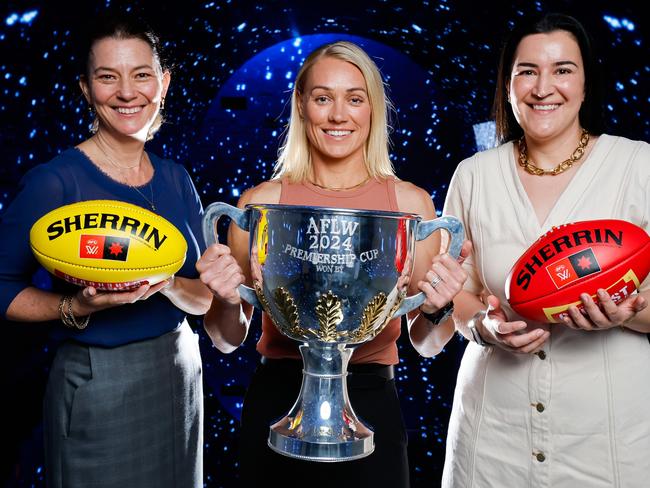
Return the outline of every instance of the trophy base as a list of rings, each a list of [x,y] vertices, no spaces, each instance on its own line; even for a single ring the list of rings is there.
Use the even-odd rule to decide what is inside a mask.
[[[274,451],[285,456],[303,460],[322,462],[339,462],[350,461],[363,458],[371,454],[374,450],[373,433],[369,429],[367,437],[344,441],[345,442],[322,442],[310,441],[284,435],[274,429],[285,423],[289,423],[291,420],[285,417],[272,427],[269,434],[268,442],[268,446]]]
[[[280,454],[298,459],[322,462],[338,462],[359,459],[369,455],[374,451],[373,431],[361,422],[354,412],[349,402],[346,379],[347,375],[347,367],[352,351],[341,344],[317,344],[304,344],[299,347],[304,362],[303,379],[299,396],[289,413],[271,426],[268,441],[269,448]]]

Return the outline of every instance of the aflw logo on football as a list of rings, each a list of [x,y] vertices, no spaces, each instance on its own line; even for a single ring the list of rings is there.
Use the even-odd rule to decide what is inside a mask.
[[[566,281],[570,276],[570,270],[567,269],[562,266],[561,266],[556,269],[556,274],[559,279],[563,281]]]
[[[88,239],[85,245],[85,251],[88,256],[97,256],[100,248],[97,239]]]
[[[97,259],[103,259],[125,261],[127,260],[130,239],[123,237],[106,236],[100,235],[81,235],[79,255],[80,258]]]
[[[591,248],[586,249],[555,262],[546,267],[546,269],[555,285],[558,289],[571,283],[585,276],[601,271],[600,266]]]

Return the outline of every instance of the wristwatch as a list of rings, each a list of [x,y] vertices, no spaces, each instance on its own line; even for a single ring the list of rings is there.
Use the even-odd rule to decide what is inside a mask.
[[[467,326],[472,336],[473,341],[477,343],[480,346],[484,347],[488,345],[483,339],[479,332],[477,328],[477,324],[479,320],[481,320],[485,317],[485,313],[482,311],[480,311],[472,317],[468,322]]]
[[[454,308],[453,301],[433,313],[429,313],[425,312],[420,308],[419,313],[423,316],[435,326],[443,322],[453,313]]]

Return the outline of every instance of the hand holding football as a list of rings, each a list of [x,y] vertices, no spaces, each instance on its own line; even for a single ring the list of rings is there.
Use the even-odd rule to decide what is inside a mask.
[[[30,234],[30,244],[35,257],[46,270],[58,277],[81,286],[92,286],[100,290],[118,291],[135,289],[145,283],[153,285],[170,277],[181,268],[185,260],[187,244],[181,232],[166,219],[143,208],[123,202],[110,200],[93,200],[80,202],[60,207],[41,217],[32,227]]]
[[[580,293],[588,293],[597,302],[596,292],[600,288],[605,289],[615,302],[619,302],[637,290],[650,271],[650,238],[644,229],[626,221],[609,219],[577,222],[555,227],[532,244],[514,265],[506,281],[506,296],[513,310],[522,316],[535,321],[559,323],[571,304],[583,309]]]

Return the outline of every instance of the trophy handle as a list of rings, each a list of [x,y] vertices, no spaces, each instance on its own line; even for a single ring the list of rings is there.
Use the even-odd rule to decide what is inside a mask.
[[[431,235],[435,230],[442,229],[446,230],[450,235],[450,240],[448,252],[452,257],[457,258],[459,257],[464,239],[464,230],[462,222],[454,216],[446,216],[435,219],[418,223],[416,235],[416,241],[420,241]],[[426,297],[422,291],[415,295],[405,298],[392,317],[398,317],[413,310],[418,307],[424,302]]]
[[[205,210],[202,223],[203,236],[207,246],[209,246],[218,242],[217,229],[217,223],[220,217],[225,215],[231,218],[233,222],[244,231],[249,231],[250,210],[242,210],[238,208],[222,202],[216,202],[209,205]],[[263,309],[254,290],[242,283],[238,288],[241,298],[258,309]]]

